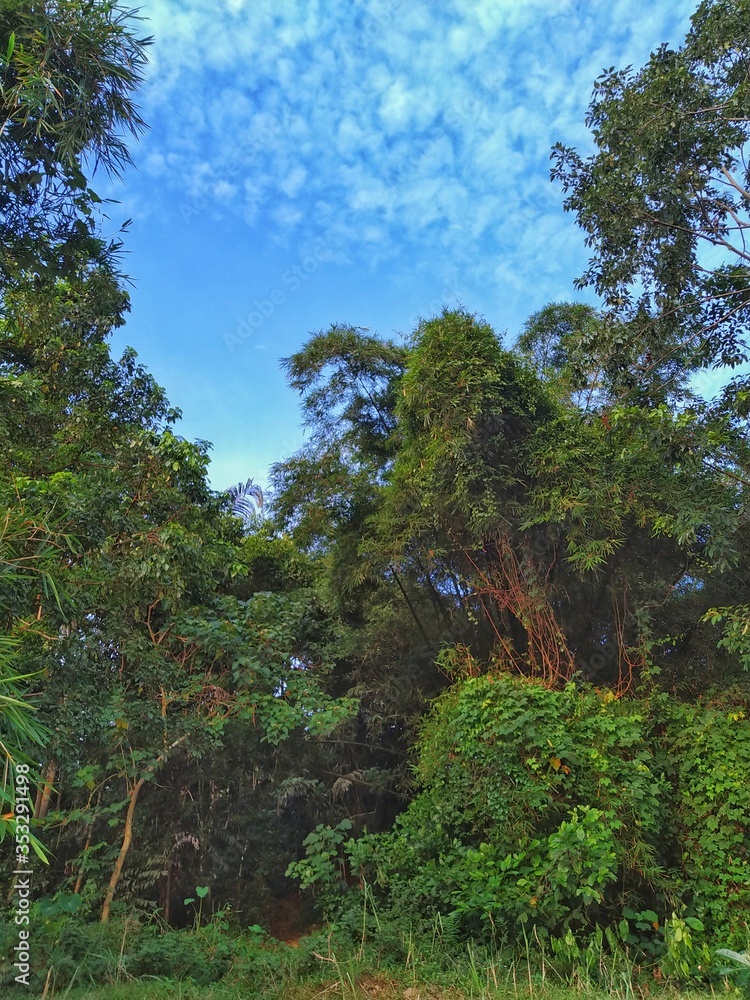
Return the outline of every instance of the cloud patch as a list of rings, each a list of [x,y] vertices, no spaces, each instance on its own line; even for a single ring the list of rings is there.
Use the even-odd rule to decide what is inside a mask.
[[[548,183],[549,149],[557,139],[579,146],[588,142],[583,119],[594,79],[605,66],[640,64],[661,41],[679,42],[687,27],[693,0],[658,0],[635,17],[631,0],[588,5],[577,0],[455,0],[449,5],[423,0],[334,0],[277,4],[274,0],[146,0],[142,10],[156,39],[142,103],[152,129],[136,151],[141,180],[128,179],[142,201],[163,199],[167,187],[177,203],[235,214],[279,243],[333,237],[352,255],[410,256],[434,271],[436,284],[461,267],[469,287],[493,287],[502,278],[515,290],[561,284],[561,257],[581,269],[585,257],[580,236],[561,210],[562,196]]]

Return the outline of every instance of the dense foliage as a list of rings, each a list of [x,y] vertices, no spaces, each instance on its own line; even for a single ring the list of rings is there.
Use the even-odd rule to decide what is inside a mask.
[[[747,694],[727,693],[697,704],[680,703],[656,689],[627,700],[572,684],[557,690],[492,672],[460,681],[440,698],[425,723],[420,740],[418,778],[424,789],[397,820],[393,834],[367,836],[349,844],[350,858],[390,907],[419,921],[437,912],[454,932],[517,941],[532,925],[562,939],[568,930],[588,937],[598,926],[615,928],[623,943],[657,949],[665,919],[676,913],[698,920],[710,939],[744,945],[750,888],[750,803],[744,775],[750,762],[750,727]]]
[[[207,485],[208,445],[178,436],[178,413],[132,351],[113,357],[108,336],[124,322],[129,303],[112,245],[104,242],[85,168],[97,159],[113,170],[128,159],[119,130],[143,126],[131,98],[146,56],[131,16],[109,0],[71,0],[49,5],[7,0],[0,4],[0,64],[9,162],[0,186],[0,683],[0,743],[5,769],[0,839],[13,834],[13,767],[28,764],[36,771],[34,845],[49,863],[34,870],[38,942],[62,977],[88,961],[89,922],[139,918],[127,973],[219,979],[233,962],[224,931],[249,926],[256,945],[284,911],[303,924],[300,883],[339,933],[365,941],[375,925],[396,950],[440,936],[447,950],[469,941],[516,952],[533,937],[564,970],[594,954],[629,958],[681,979],[718,974],[715,946],[747,947],[750,906],[750,639],[747,589],[748,385],[740,372],[713,401],[699,398],[692,380],[701,367],[744,364],[748,276],[746,256],[748,3],[703,2],[681,50],[660,49],[642,71],[611,72],[598,82],[589,116],[597,151],[588,158],[558,146],[553,170],[593,249],[586,281],[602,296],[602,307],[557,302],[532,315],[513,347],[468,310],[442,311],[398,344],[345,325],[315,334],[284,364],[310,433],[302,451],[274,467],[268,504],[250,479],[222,495]],[[701,243],[722,249],[706,268]],[[196,938],[173,931],[193,923]]]

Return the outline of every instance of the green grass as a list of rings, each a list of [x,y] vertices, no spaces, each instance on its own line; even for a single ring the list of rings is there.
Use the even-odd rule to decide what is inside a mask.
[[[261,996],[264,1000],[527,1000],[532,997],[536,1000],[609,1000],[613,995],[648,998],[655,1000],[732,1000],[740,994],[730,989],[678,992],[669,988],[651,989],[648,994],[616,993],[573,986],[532,984],[531,993],[527,984],[489,986],[467,982],[454,985],[426,983],[407,977],[390,974],[361,972],[355,976],[345,975],[301,983],[288,983],[271,992],[259,992],[240,983],[232,985],[217,984],[209,986],[159,980],[142,981],[89,988],[76,988],[47,996],[64,997],[68,1000],[255,1000]],[[8,993],[1,996],[18,996],[18,992]]]
[[[200,1000],[531,1000],[705,1000],[743,1000],[740,991],[727,983],[703,989],[679,989],[654,979],[637,981],[627,977],[613,978],[605,988],[579,976],[566,983],[551,969],[535,968],[524,962],[507,964],[489,959],[480,960],[469,950],[467,958],[446,969],[423,965],[409,958],[401,967],[379,966],[372,955],[356,954],[341,960],[331,950],[313,952],[315,966],[297,957],[295,948],[273,947],[252,969],[243,963],[232,967],[221,982],[203,985],[189,980],[178,981],[154,976],[133,979],[121,978],[115,983],[87,987],[74,985],[56,988],[53,981],[48,982],[45,1000]],[[18,990],[0,991],[0,998],[18,997]]]
[[[72,923],[47,935],[42,930],[35,943],[36,967],[33,986],[26,994],[50,1000],[202,1000],[415,1000],[680,1000],[750,1000],[714,973],[712,988],[678,987],[665,980],[656,963],[639,969],[623,951],[576,951],[576,961],[549,960],[549,951],[528,945],[522,955],[469,945],[451,947],[439,934],[421,943],[408,931],[383,924],[371,938],[320,931],[299,940],[296,947],[265,937],[228,934],[213,925],[196,931],[162,931],[130,921],[103,926]],[[0,991],[0,998],[19,997],[19,991],[12,986]],[[583,957],[588,968],[576,971]]]

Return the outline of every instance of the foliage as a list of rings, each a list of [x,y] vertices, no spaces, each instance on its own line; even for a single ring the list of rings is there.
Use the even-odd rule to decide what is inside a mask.
[[[575,212],[594,254],[580,283],[593,285],[615,317],[628,322],[605,326],[599,340],[609,364],[627,370],[629,385],[636,386],[636,373],[650,382],[677,380],[686,370],[718,364],[736,366],[746,358],[748,259],[743,236],[748,227],[748,168],[743,155],[748,138],[748,80],[747,63],[749,10],[745,3],[704,0],[694,15],[685,44],[675,51],[663,44],[641,70],[608,70],[597,80],[587,119],[597,151],[586,159],[560,143],[555,148],[553,174],[568,194],[564,207]]]
[[[133,91],[141,82],[148,39],[139,38],[133,31],[133,14],[110,0],[101,3],[84,0],[66,0],[51,6],[20,0],[3,0],[0,9],[0,92],[3,122],[4,173],[0,188],[0,289],[26,272],[39,276],[68,274],[81,267],[81,256],[103,259],[118,245],[107,246],[97,233],[93,212],[102,201],[89,186],[83,170],[98,164],[115,174],[131,160],[121,130],[136,134],[145,127],[133,101]]]
[[[592,306],[579,303],[551,303],[527,320],[515,346],[530,362],[536,371],[551,383],[564,399],[575,403],[585,411],[601,400],[601,387],[604,374],[596,369],[596,360],[583,347],[595,334],[603,319]]]
[[[641,71],[609,72],[598,82],[589,118],[597,148],[589,159],[558,146],[554,166],[595,254],[584,280],[603,296],[603,308],[555,302],[531,316],[512,350],[483,319],[460,308],[425,319],[402,344],[341,324],[313,335],[284,365],[310,435],[299,453],[274,467],[268,506],[251,479],[217,495],[207,481],[209,444],[178,436],[178,413],[132,350],[114,358],[108,338],[124,324],[129,298],[95,219],[99,200],[83,174],[97,160],[114,172],[128,160],[121,132],[143,126],[132,100],[146,51],[129,14],[110,0],[39,5],[0,0],[0,82],[7,121],[8,163],[0,189],[0,506],[0,738],[5,757],[37,769],[36,830],[55,844],[49,869],[37,875],[35,954],[51,956],[36,985],[115,981],[124,976],[189,976],[204,985],[237,974],[257,991],[325,968],[353,993],[367,954],[415,973],[418,955],[442,972],[460,956],[472,996],[497,977],[497,948],[509,947],[509,968],[535,944],[558,976],[631,986],[632,961],[679,982],[718,975],[713,947],[746,948],[750,836],[747,606],[748,387],[739,375],[710,403],[689,388],[696,369],[745,358],[747,272],[742,234],[747,227],[747,9],[714,0],[702,4],[681,50],[660,49]],[[292,957],[272,940],[274,907],[304,923],[304,909],[290,879],[311,890],[337,941],[318,935]]]
[[[207,481],[207,444],[184,441],[172,429],[179,416],[131,349],[113,359],[107,339],[124,321],[129,299],[91,220],[96,197],[81,179],[84,159],[115,169],[128,159],[118,128],[141,125],[130,96],[143,64],[143,42],[136,40],[128,13],[111,3],[82,4],[74,0],[43,10],[8,2],[1,17],[18,24],[2,71],[17,164],[38,171],[26,186],[14,187],[6,170],[5,210],[19,242],[8,245],[0,327],[0,392],[7,405],[0,423],[0,500],[5,513],[2,626],[16,646],[17,700],[5,700],[3,718],[42,773],[35,807],[37,823],[58,831],[57,857],[46,878],[51,891],[64,887],[81,893],[87,914],[108,918],[116,894],[142,899],[166,878],[166,895],[181,895],[159,844],[131,867],[141,810],[157,811],[155,785],[167,770],[188,772],[193,762],[220,750],[227,725],[244,728],[263,765],[273,770],[259,745],[324,736],[352,711],[353,701],[338,702],[322,689],[329,669],[315,632],[325,615],[317,604],[290,594],[259,594],[251,579],[252,547]],[[171,809],[167,839],[181,837],[179,809]],[[31,740],[47,731],[43,752]],[[186,792],[178,777],[175,799]]]
[[[648,951],[655,943],[669,974],[694,974],[704,952],[689,959],[690,932],[704,929],[716,940],[743,940],[750,869],[747,791],[742,779],[750,741],[745,696],[742,709],[682,704],[658,693],[627,700],[570,685],[555,692],[533,682],[493,673],[460,681],[437,701],[422,730],[418,772],[422,791],[397,821],[393,833],[362,837],[348,844],[351,866],[373,886],[389,912],[402,913],[423,927],[435,911],[466,936],[516,942],[532,929],[557,937],[590,935],[597,926],[614,928],[620,939]],[[655,911],[653,924],[638,924],[638,912]]]
[[[608,937],[600,931],[588,950],[577,954],[573,938],[545,943],[543,938],[530,937],[521,956],[475,944],[458,948],[437,922],[429,939],[417,939],[406,926],[389,923],[374,911],[363,935],[361,926],[355,940],[340,932],[313,933],[290,946],[253,931],[229,934],[216,919],[198,931],[174,931],[131,919],[100,926],[83,925],[69,914],[55,929],[40,933],[41,919],[34,926],[32,989],[76,996],[140,996],[147,988],[149,995],[214,996],[213,984],[223,996],[254,996],[276,1000],[290,996],[310,997],[325,990],[349,996],[412,996],[410,989],[429,996],[513,997],[520,985],[547,999],[570,1000],[573,994],[594,998],[614,997],[623,1000],[637,991],[667,998],[679,995],[708,996],[702,993],[676,993],[649,972],[643,975],[622,950],[612,951]],[[14,935],[1,933],[3,952]],[[725,985],[728,996],[740,998]]]
[[[0,100],[3,106],[4,168],[0,189],[0,294],[0,397],[3,403],[0,437],[3,465],[0,499],[3,511],[0,637],[5,651],[12,649],[16,660],[12,673],[5,669],[2,720],[5,755],[3,801],[7,801],[8,760],[36,759],[47,730],[30,712],[40,708],[37,689],[30,700],[28,686],[38,687],[41,671],[27,651],[48,641],[46,611],[64,628],[70,606],[61,581],[61,567],[71,566],[81,551],[63,511],[29,481],[66,467],[74,454],[78,459],[83,417],[80,392],[107,374],[108,353],[100,342],[95,365],[75,370],[83,354],[91,361],[91,341],[80,351],[85,332],[100,317],[120,316],[126,300],[112,273],[112,254],[116,246],[100,239],[93,214],[100,200],[83,175],[84,160],[115,172],[130,159],[119,129],[139,130],[143,124],[131,99],[144,62],[144,44],[132,32],[127,13],[113,3],[67,2],[53,5],[30,4],[21,0],[5,0],[0,6]],[[102,425],[114,421],[120,399],[100,416]],[[59,446],[57,469],[49,469],[49,451]],[[63,294],[57,281],[64,274],[70,281]],[[2,836],[14,821],[2,819]],[[106,394],[107,381],[98,385],[99,394]],[[63,362],[65,340],[72,350]]]
[[[695,913],[719,941],[741,943],[740,929],[750,903],[750,792],[744,779],[750,760],[749,712],[745,692],[729,691],[698,706],[670,705],[663,699],[666,710],[669,765],[675,790],[675,801],[670,824],[681,845],[681,868],[685,876],[685,888],[692,897]]]
[[[232,512],[243,519],[246,524],[251,524],[257,510],[263,507],[263,496],[262,489],[250,478],[244,483],[240,482],[237,486],[230,487],[227,493],[232,505]]]
[[[731,964],[722,970],[726,974],[733,975],[742,990],[745,997],[750,990],[750,953],[741,954],[729,949],[718,949],[716,955],[720,958],[729,959]]]
[[[292,862],[286,872],[287,876],[299,879],[301,889],[318,888],[321,892],[321,902],[328,910],[332,907],[336,898],[346,886],[346,861],[341,848],[346,839],[346,833],[352,829],[352,822],[346,818],[337,824],[334,828],[320,824],[302,841],[306,851],[306,858],[302,861]]]
[[[131,955],[125,967],[129,975],[138,977],[157,976],[178,979],[190,979],[201,985],[206,985],[220,980],[229,968],[232,952],[230,941],[219,937],[212,941],[178,932],[153,933],[142,942],[135,954]]]

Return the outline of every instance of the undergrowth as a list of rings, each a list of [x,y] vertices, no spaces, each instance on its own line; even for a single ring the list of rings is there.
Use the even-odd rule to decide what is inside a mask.
[[[701,978],[665,974],[660,967],[638,967],[624,952],[611,949],[603,937],[597,948],[561,956],[532,934],[521,955],[474,943],[458,945],[443,936],[438,918],[430,935],[417,935],[409,928],[380,923],[376,912],[365,913],[358,934],[335,927],[302,938],[293,946],[258,933],[255,927],[245,934],[232,934],[212,921],[197,930],[176,931],[126,918],[106,925],[83,924],[73,919],[37,931],[32,940],[30,994],[49,1000],[56,997],[138,1000],[145,997],[212,1000],[253,997],[262,1000],[311,1000],[315,997],[391,1000],[455,1000],[538,997],[548,1000],[570,1000],[575,997],[614,997],[620,1000],[653,996],[720,996],[740,1000],[749,996],[741,965],[722,958]],[[5,971],[2,995],[19,995],[11,972]],[[12,928],[3,928],[3,951],[7,957]]]

